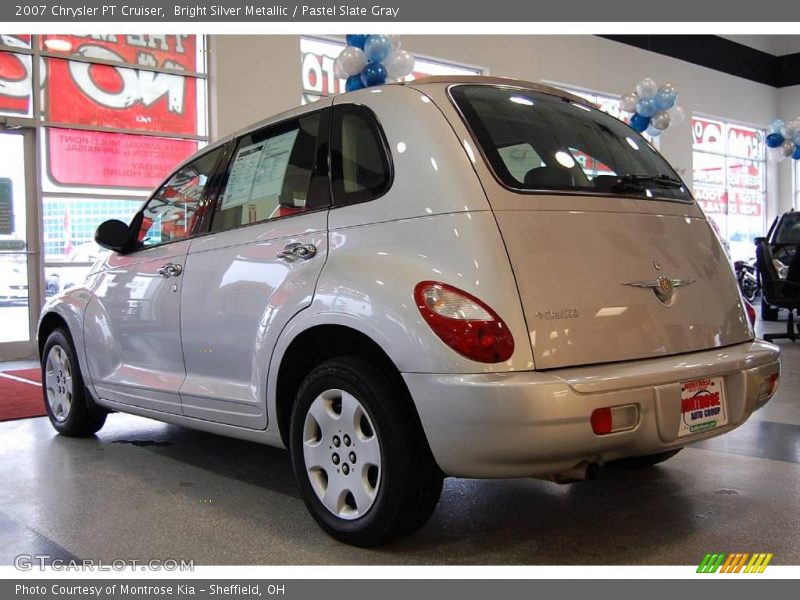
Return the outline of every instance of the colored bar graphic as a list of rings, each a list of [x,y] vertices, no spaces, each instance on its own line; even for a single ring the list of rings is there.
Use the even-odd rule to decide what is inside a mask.
[[[737,552],[728,554],[720,552],[706,553],[703,559],[696,569],[696,573],[723,573],[727,574],[736,573],[763,573],[773,557],[773,553],[745,553]]]

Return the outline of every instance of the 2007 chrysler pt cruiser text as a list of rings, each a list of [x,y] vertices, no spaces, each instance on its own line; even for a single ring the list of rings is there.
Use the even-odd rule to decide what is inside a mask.
[[[338,95],[269,119],[206,147],[175,170],[128,224],[109,220],[98,227],[96,241],[111,251],[97,261],[84,284],[47,303],[38,325],[46,407],[54,428],[64,435],[92,435],[114,410],[289,449],[297,481],[310,512],[328,534],[354,545],[378,544],[414,531],[427,520],[439,500],[443,477],[541,477],[563,482],[594,477],[599,465],[614,461],[650,465],[666,460],[688,444],[733,430],[774,395],[779,377],[779,349],[755,338],[730,266],[713,229],[673,169],[638,133],[575,96],[523,81],[481,77],[431,78]]]

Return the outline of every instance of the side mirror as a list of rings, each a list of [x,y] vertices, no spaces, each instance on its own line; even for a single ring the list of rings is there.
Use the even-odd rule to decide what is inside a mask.
[[[102,247],[117,252],[122,253],[130,249],[131,243],[131,230],[127,224],[119,220],[111,219],[100,224],[96,230],[94,238],[96,243]]]
[[[766,243],[767,239],[768,238],[762,237],[757,237],[753,239],[753,241],[754,245],[758,246],[762,244],[762,243]]]

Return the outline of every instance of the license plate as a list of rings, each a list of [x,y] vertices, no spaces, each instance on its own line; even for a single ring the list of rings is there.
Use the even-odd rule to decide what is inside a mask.
[[[714,377],[681,383],[681,420],[677,437],[682,437],[699,434],[719,427],[728,423],[723,381],[723,377]]]

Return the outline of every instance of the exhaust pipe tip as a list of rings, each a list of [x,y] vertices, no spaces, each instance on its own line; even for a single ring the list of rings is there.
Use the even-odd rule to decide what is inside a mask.
[[[574,483],[580,481],[594,480],[599,475],[600,467],[597,462],[589,461],[582,461],[574,466],[561,472],[549,475],[545,479],[561,484]]]

